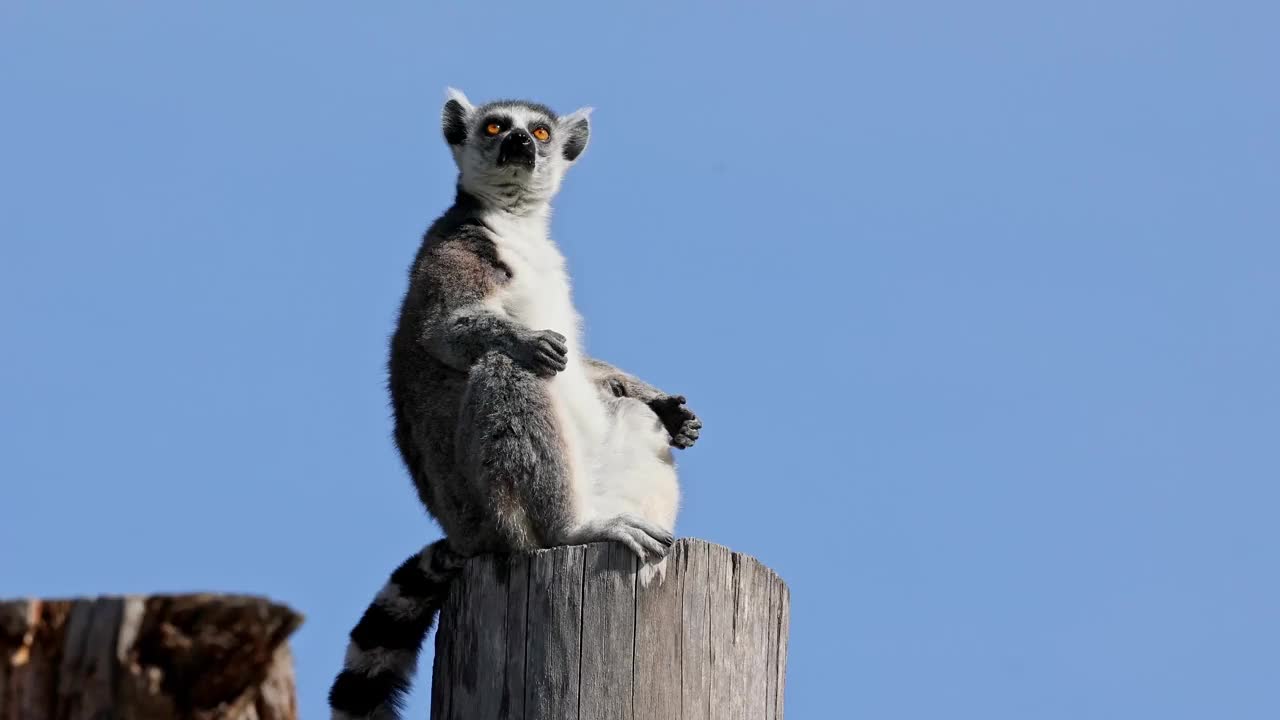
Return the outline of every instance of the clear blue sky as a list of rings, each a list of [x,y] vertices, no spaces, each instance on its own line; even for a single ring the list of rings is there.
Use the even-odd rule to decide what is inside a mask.
[[[1274,718],[1280,715],[1280,206],[1280,13],[1269,3],[682,3],[471,4],[449,3],[17,3],[0,8],[0,595],[211,590],[269,593],[309,616],[294,642],[304,716],[318,719],[349,628],[392,567],[438,532],[421,511],[392,446],[384,382],[385,344],[421,230],[452,200],[453,170],[436,119],[448,83],[478,99],[527,95],[562,110],[595,105],[593,143],[560,195],[556,226],[588,325],[589,350],[688,398],[707,423],[701,443],[681,457],[686,500],[679,530],[757,555],[790,582],[794,600],[787,706],[791,718]],[[428,676],[421,674],[410,716],[426,717]]]

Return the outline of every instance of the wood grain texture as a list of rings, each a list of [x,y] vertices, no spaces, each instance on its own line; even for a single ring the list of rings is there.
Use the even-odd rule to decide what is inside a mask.
[[[708,664],[710,673],[709,704],[709,717],[713,720],[724,720],[734,717],[732,661],[733,662],[735,592],[734,564],[731,551],[724,547],[714,546],[709,549],[707,563],[708,576],[707,585],[710,621],[709,652]]]
[[[675,546],[663,563],[641,565],[637,573],[636,596],[635,650],[633,667],[634,699],[633,720],[667,720],[681,717],[681,689],[682,677],[681,644],[682,604],[680,567],[686,564],[687,543]]]
[[[498,717],[504,720],[524,717],[525,697],[525,671],[528,598],[529,563],[527,558],[512,556],[509,560],[506,589],[507,601],[505,628],[507,642],[505,664],[505,675]]]
[[[636,618],[635,614],[636,556],[624,546],[616,543],[599,543],[587,546],[582,601],[580,698],[578,716],[607,720],[627,720],[632,717],[633,686],[632,679]]]
[[[246,596],[184,595],[111,597],[77,600],[24,600],[0,602],[0,720],[100,720],[104,718],[127,718],[213,720],[297,720],[292,662],[286,640],[303,618],[285,606]]]
[[[752,558],[699,540],[680,540],[663,561],[642,566],[624,546],[608,543],[556,548],[521,557],[479,557],[469,561],[442,610],[433,671],[432,720],[673,720],[749,719],[781,720],[789,605],[788,589],[778,576]]]
[[[115,703],[115,684],[117,672],[116,643],[123,615],[124,599],[109,597],[75,603],[72,607],[63,645],[63,652],[58,674],[57,701],[59,720],[93,720],[103,715],[109,715]]]
[[[579,717],[579,693],[581,660],[582,594],[584,575],[585,547],[575,546],[537,553],[530,558],[525,655],[525,717],[529,720],[560,720]],[[451,683],[454,674],[451,668],[443,676]]]
[[[470,708],[469,713],[486,717],[497,717],[503,688],[506,653],[505,621],[508,595],[498,576],[499,563],[505,568],[506,560],[487,556],[478,558],[464,568],[461,586],[465,595],[454,631],[455,651],[461,673],[455,680],[453,691],[455,708]],[[453,718],[462,718],[455,710]]]
[[[705,543],[677,543],[677,558],[685,561],[677,566],[682,585],[681,612],[681,720],[709,720],[711,713],[711,631],[710,558],[712,546]]]
[[[465,600],[463,593],[464,583],[455,582],[451,585],[448,597],[439,614],[437,620],[432,679],[431,719],[446,720],[452,716],[452,682],[443,674],[452,671],[457,662],[454,652],[453,640],[457,633],[458,618]]]

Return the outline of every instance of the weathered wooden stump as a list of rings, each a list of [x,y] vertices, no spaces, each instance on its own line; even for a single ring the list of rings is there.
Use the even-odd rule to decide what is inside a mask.
[[[0,720],[297,720],[297,710],[292,662],[286,639],[300,624],[303,617],[287,607],[252,596],[199,595],[106,597],[75,600],[23,600],[0,602]]]
[[[432,720],[655,720],[782,719],[790,593],[779,577],[755,559],[703,541],[681,539],[662,563],[640,566],[627,548],[611,543],[555,548],[527,557],[483,556],[469,561],[444,606],[437,635],[431,711]]]

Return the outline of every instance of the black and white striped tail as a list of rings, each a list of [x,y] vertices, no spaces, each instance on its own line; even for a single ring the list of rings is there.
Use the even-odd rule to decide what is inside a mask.
[[[343,669],[330,690],[329,699],[333,720],[352,720],[356,718],[376,718],[380,720],[396,718],[414,673],[420,648],[446,596],[451,581],[461,566],[462,558],[452,551],[445,540],[439,540],[407,559],[393,573],[352,631]]]

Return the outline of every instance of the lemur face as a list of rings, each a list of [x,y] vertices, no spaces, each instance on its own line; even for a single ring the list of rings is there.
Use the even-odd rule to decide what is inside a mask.
[[[460,182],[464,189],[498,206],[515,209],[549,201],[558,190],[565,171],[574,163],[585,149],[589,136],[589,107],[564,116],[558,116],[544,105],[525,101],[498,101],[475,108],[460,91],[451,89],[442,114],[443,131],[460,171]]]

